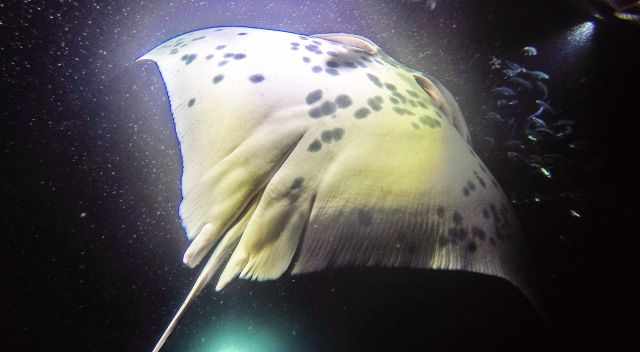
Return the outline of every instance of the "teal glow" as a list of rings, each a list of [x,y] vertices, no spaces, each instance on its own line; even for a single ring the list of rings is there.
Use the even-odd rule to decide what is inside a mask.
[[[229,320],[213,324],[203,331],[195,345],[198,346],[192,351],[197,352],[278,352],[291,350],[290,345],[292,341],[287,341],[286,335],[277,331],[273,327],[258,326],[249,320],[239,320]]]

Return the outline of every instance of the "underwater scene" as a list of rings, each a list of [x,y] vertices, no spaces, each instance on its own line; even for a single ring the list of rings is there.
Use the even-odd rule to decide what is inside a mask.
[[[0,2],[0,27],[6,39],[0,44],[4,91],[4,154],[10,164],[2,188],[10,210],[6,212],[8,317],[6,345],[10,350],[256,352],[487,350],[492,351],[579,350],[597,342],[608,276],[586,269],[586,243],[616,244],[629,233],[633,207],[634,124],[640,74],[640,2],[619,0],[531,1],[400,0],[79,1]]]

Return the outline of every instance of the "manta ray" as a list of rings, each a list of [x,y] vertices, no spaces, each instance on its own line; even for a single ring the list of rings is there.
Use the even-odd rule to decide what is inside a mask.
[[[308,35],[244,27],[216,27],[186,33],[161,44],[137,60],[155,62],[166,86],[183,163],[179,215],[190,243],[184,255],[183,263],[193,268],[210,255],[191,291],[153,350],[158,352],[185,310],[216,273],[220,273],[215,288],[220,291],[233,279],[274,280],[285,274],[295,275],[343,267],[376,266],[468,271],[504,278],[529,295],[527,252],[520,225],[504,192],[472,147],[466,120],[452,95],[437,79],[394,60],[372,41],[359,35],[340,33]]]

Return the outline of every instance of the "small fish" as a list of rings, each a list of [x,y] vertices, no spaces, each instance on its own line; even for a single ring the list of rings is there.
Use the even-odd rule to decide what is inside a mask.
[[[524,79],[517,77],[511,77],[507,80],[511,83],[513,83],[513,84],[526,89],[527,90],[531,90],[533,87],[531,83]]]
[[[549,111],[550,113],[555,114],[556,114],[556,111],[547,103],[541,100],[536,100],[536,104],[538,104],[541,108]]]
[[[541,91],[543,96],[542,98],[543,100],[548,98],[548,90],[547,86],[543,83],[539,81],[535,81],[536,87]]]
[[[496,103],[498,108],[511,107],[517,104],[518,104],[518,100],[513,100],[499,99]]]
[[[493,89],[492,88],[491,92],[497,95],[508,96],[515,96],[516,94],[513,90],[507,87],[498,87]]]
[[[549,80],[550,78],[550,76],[545,73],[541,71],[531,70],[526,70],[526,69],[521,72],[524,74],[534,78],[538,80]]]
[[[523,73],[527,71],[526,69],[519,65],[510,61],[506,60],[504,60],[504,62],[507,67],[507,68],[503,70],[503,73],[508,77],[513,77],[521,73]]]
[[[528,117],[528,124],[527,129],[532,129],[545,128],[546,130],[547,126],[546,123],[541,119],[533,115]]]
[[[526,56],[536,56],[538,53],[537,49],[535,47],[529,46],[525,46],[522,50],[523,55]]]

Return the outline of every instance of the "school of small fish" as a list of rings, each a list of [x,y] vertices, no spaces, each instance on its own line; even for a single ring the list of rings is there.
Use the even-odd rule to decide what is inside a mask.
[[[507,160],[527,170],[541,179],[549,181],[556,177],[555,170],[567,163],[567,150],[575,150],[583,144],[574,140],[575,121],[560,109],[553,107],[549,89],[550,75],[540,70],[533,69],[513,61],[492,56],[489,63],[491,71],[497,74],[496,84],[490,90],[492,99],[481,122],[494,133],[483,137],[481,149],[504,152]],[[520,52],[526,61],[540,53],[534,46],[525,46]],[[540,198],[536,196],[534,201],[539,202]]]

